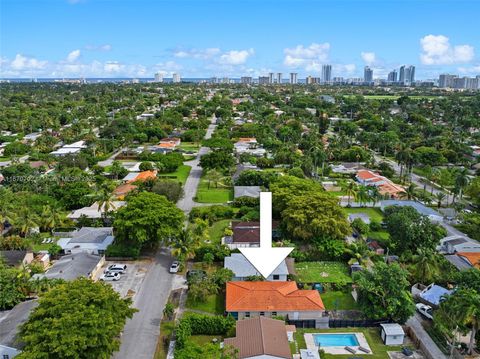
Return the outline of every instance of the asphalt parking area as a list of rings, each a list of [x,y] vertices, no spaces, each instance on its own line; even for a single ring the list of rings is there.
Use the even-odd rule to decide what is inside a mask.
[[[129,297],[133,299],[138,292],[148,270],[152,262],[145,260],[142,261],[117,261],[113,262],[111,261],[107,261],[101,271],[97,279],[101,276],[106,268],[110,265],[115,263],[126,264],[127,268],[126,272],[122,274],[120,280],[116,281],[105,281],[109,284],[123,297]]]

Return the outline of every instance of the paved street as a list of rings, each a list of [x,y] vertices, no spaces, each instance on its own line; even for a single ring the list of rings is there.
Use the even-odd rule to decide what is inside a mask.
[[[134,307],[140,310],[134,314],[132,319],[127,322],[121,340],[122,341],[120,351],[115,354],[113,358],[120,359],[152,359],[155,352],[160,329],[159,327],[161,319],[163,315],[163,309],[167,301],[172,286],[173,276],[168,271],[172,260],[171,256],[164,251],[157,253],[139,291],[134,300]]]
[[[426,350],[431,354],[433,358],[438,359],[447,359],[447,357],[443,354],[435,343],[430,337],[423,327],[421,323],[421,319],[419,314],[415,312],[415,315],[410,318],[406,324],[411,327],[416,336],[420,341],[423,345]]]
[[[156,255],[151,266],[144,279],[140,289],[134,300],[134,307],[140,310],[134,314],[133,318],[126,323],[122,337],[120,351],[114,355],[114,359],[152,359],[154,356],[160,331],[160,324],[163,314],[163,309],[168,299],[173,283],[175,276],[170,274],[168,271],[173,259],[167,252],[167,250],[161,250]],[[197,204],[193,201],[201,176],[202,170],[199,164],[200,157],[208,152],[210,148],[202,147],[199,151],[197,157],[193,160],[185,163],[193,167],[185,184],[185,195],[176,205],[187,214]],[[215,118],[212,118],[212,122],[207,131],[205,138],[210,138],[216,127]]]

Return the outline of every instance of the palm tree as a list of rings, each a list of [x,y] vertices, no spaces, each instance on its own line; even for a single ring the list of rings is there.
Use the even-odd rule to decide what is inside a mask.
[[[446,198],[446,195],[442,192],[437,192],[436,194],[435,192],[434,198],[436,199],[437,203],[437,207],[440,208],[444,199]]]
[[[422,248],[418,248],[416,252],[412,257],[412,264],[414,264],[414,268],[413,272],[416,280],[421,280],[428,283],[433,282],[437,278],[440,273],[439,256],[435,251],[427,249]]]
[[[455,187],[458,188],[460,200],[462,199],[463,195],[463,190],[467,187],[469,183],[468,171],[466,168],[462,168],[464,169],[459,170],[455,179]]]
[[[383,197],[381,193],[379,191],[377,186],[367,186],[369,197],[369,201],[373,202],[373,207],[375,207],[376,203],[383,199]]]
[[[405,198],[408,200],[414,200],[416,197],[416,190],[417,186],[413,183],[410,183],[410,184],[401,195],[401,197]]]
[[[367,187],[363,185],[362,185],[358,187],[357,198],[357,199],[361,206],[364,206],[369,201],[370,197],[370,195]]]
[[[13,219],[13,224],[18,230],[23,237],[32,229],[38,227],[39,218],[28,208],[22,207],[18,213],[17,213]]]
[[[198,243],[197,243],[192,235],[191,231],[187,229],[183,229],[170,243],[171,247],[171,252],[173,256],[177,258],[181,261],[185,261],[193,257]]]
[[[101,214],[104,221],[106,220],[109,212],[113,209],[114,209],[114,203],[115,197],[108,187],[104,186],[98,194],[97,193],[96,199],[98,206],[98,208]]]
[[[351,181],[344,186],[344,188],[345,192],[348,197],[348,207],[350,207],[352,197],[355,198],[357,197],[358,190],[357,189],[357,185],[355,182]]]
[[[46,205],[42,207],[42,212],[39,219],[39,223],[43,229],[53,231],[57,228],[65,223],[66,219],[65,213],[61,211],[58,207]]]
[[[216,188],[218,188],[218,184],[222,179],[224,176],[218,171],[214,169],[212,169],[206,173],[205,177],[208,181],[208,188],[210,188],[210,184],[213,182],[214,183]]]
[[[374,254],[363,241],[358,241],[350,244],[345,248],[345,253],[351,257],[348,263],[351,265],[356,262],[360,264],[364,264],[368,263],[370,259]]]

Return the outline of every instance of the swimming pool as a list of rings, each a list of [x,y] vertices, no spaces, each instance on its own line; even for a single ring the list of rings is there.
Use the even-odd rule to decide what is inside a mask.
[[[358,346],[359,343],[355,334],[313,334],[314,344],[320,347],[337,347],[354,346]]]

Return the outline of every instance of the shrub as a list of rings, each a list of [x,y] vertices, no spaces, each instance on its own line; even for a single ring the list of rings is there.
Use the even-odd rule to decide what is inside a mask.
[[[234,212],[232,208],[228,206],[214,205],[215,206],[201,207],[194,207],[190,213],[190,220],[198,218],[209,220],[210,223],[223,219],[233,218]]]
[[[260,203],[259,198],[255,198],[246,196],[236,198],[233,202],[233,207],[239,208],[244,206],[249,207],[254,207],[259,206]]]
[[[140,253],[140,247],[132,244],[120,243],[113,243],[107,248],[106,252],[106,256],[109,257],[120,257],[131,258],[135,259],[139,257]]]
[[[371,221],[369,225],[370,231],[380,231],[382,228],[381,223],[377,221]]]
[[[369,225],[364,222],[361,218],[355,218],[351,224],[352,228],[358,233],[361,235],[364,235],[368,233],[370,229]]]

